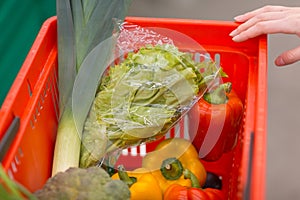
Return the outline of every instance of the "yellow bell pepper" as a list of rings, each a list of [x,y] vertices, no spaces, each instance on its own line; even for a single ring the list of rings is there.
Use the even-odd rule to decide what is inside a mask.
[[[135,169],[134,171],[125,171],[124,167],[121,164],[118,168],[118,172],[111,176],[113,180],[119,179],[127,183],[130,188],[131,195],[130,199],[133,200],[162,200],[163,198],[163,194],[161,189],[159,186],[157,181],[153,175],[149,171],[149,170],[142,168]]]
[[[143,159],[142,163],[142,167],[147,169],[151,171],[152,175],[156,178],[163,192],[171,185],[175,183],[184,186],[191,187],[191,182],[189,179],[185,179],[183,173],[183,169],[187,169],[191,171],[196,176],[199,181],[200,185],[203,186],[205,182],[206,178],[206,171],[203,165],[199,159],[198,154],[194,146],[188,140],[181,138],[169,138],[159,143],[154,151],[148,153]]]

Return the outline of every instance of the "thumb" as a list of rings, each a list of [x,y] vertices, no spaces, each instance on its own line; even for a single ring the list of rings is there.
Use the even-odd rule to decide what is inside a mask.
[[[278,66],[283,66],[291,64],[296,62],[300,60],[300,46],[298,47],[284,52],[276,58],[275,63]]]

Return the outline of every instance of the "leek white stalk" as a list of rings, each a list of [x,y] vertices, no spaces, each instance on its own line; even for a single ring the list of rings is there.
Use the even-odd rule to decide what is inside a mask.
[[[61,117],[58,127],[54,153],[52,171],[52,176],[59,172],[62,172],[66,170],[71,167],[78,167],[79,165],[80,149],[81,144],[80,133],[77,131],[74,120],[71,107],[68,103]]]

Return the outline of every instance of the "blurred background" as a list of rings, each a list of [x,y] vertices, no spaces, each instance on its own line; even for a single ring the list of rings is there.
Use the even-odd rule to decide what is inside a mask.
[[[300,152],[300,132],[298,128],[300,121],[299,115],[300,111],[299,99],[300,97],[300,85],[298,80],[300,72],[300,62],[287,67],[279,68],[273,64],[274,59],[283,51],[300,45],[300,40],[297,36],[278,34],[268,36],[269,47],[268,90],[268,116],[267,120],[268,124],[267,147],[266,198],[274,200],[289,199],[300,199],[300,173],[299,169],[300,159],[298,155]],[[0,105],[1,105],[31,46],[43,22],[49,17],[55,15],[55,0],[27,0],[23,1],[12,0],[8,1],[1,1],[0,6],[0,26],[2,27],[0,41],[0,79],[1,83],[0,96]],[[209,0],[133,0],[128,15],[133,16],[158,17],[185,18],[207,20],[221,20],[232,21],[235,16],[265,5],[273,5],[300,6],[299,0],[289,0],[281,1],[271,0],[267,1],[261,0],[229,0],[225,1]]]
[[[300,45],[300,38],[294,35],[288,35],[278,34],[276,35],[269,35],[268,40],[268,63],[268,116],[267,121],[268,125],[267,136],[267,148],[266,189],[266,199],[270,200],[293,199],[300,199],[300,173],[299,169],[300,161],[300,144],[300,131],[299,127],[300,123],[300,85],[299,81],[300,67],[300,62],[294,64],[287,67],[279,68],[274,65],[274,59],[282,52]],[[203,0],[133,0],[133,3],[129,11],[129,15],[152,17],[150,16],[159,17],[186,18],[209,20],[221,20],[232,21],[235,16],[265,5],[273,5],[300,6],[300,2],[296,0],[228,0],[224,1],[212,0],[207,1]]]

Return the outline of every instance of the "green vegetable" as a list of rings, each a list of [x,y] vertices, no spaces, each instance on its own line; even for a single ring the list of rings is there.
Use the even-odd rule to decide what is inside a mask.
[[[76,168],[70,168],[64,172],[60,172],[55,175],[48,180],[42,189],[39,190],[34,193],[36,197],[40,200],[69,200],[73,199],[88,200],[123,200],[130,199],[130,191],[126,183],[120,180],[112,180],[111,178],[105,170],[99,167],[91,167],[86,169]]]
[[[18,183],[10,179],[4,170],[2,165],[0,163],[0,195],[1,199],[10,200],[20,200],[25,198],[29,200],[37,200],[37,198],[31,193],[25,187]]]
[[[167,44],[153,46],[149,45],[142,48],[137,52],[133,52],[129,53],[125,60],[119,64],[114,66],[110,66],[108,73],[102,80],[84,127],[82,138],[82,143],[80,161],[80,167],[87,167],[97,164],[102,157],[118,149],[122,149],[145,142],[154,140],[163,135],[175,124],[185,110],[190,107],[194,99],[199,93],[207,88],[207,81],[213,80],[219,71],[213,63],[196,63],[190,54],[179,51],[175,46]],[[202,68],[206,69],[204,73],[198,72]]]

